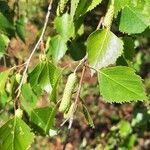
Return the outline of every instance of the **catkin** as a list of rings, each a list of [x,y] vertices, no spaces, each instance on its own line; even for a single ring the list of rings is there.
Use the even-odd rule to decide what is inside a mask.
[[[60,12],[63,13],[65,6],[68,1],[69,0],[60,0],[59,7]]]
[[[73,91],[74,91],[75,85],[77,81],[77,77],[75,73],[71,73],[68,78],[64,91],[61,103],[60,102],[59,111],[61,112],[65,112],[70,104],[71,100],[71,96]]]
[[[73,114],[75,103],[72,103],[68,111],[69,112],[64,113],[64,118],[66,118],[66,119],[71,117],[72,113]]]
[[[104,26],[110,29],[112,22],[114,14],[114,5],[111,4],[109,7],[107,12],[104,18]]]

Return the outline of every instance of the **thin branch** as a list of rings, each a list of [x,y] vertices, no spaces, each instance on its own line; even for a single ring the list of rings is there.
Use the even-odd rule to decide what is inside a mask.
[[[86,70],[86,66],[83,66],[83,67],[80,80],[77,92],[74,105],[72,116],[69,120],[69,127],[68,128],[70,129],[72,125],[74,114],[76,112],[78,101],[79,99],[82,86],[83,80],[84,75]]]
[[[26,61],[25,64],[26,64],[23,74],[21,81],[16,91],[18,91],[18,93],[17,98],[20,94],[21,88],[26,77],[27,70],[28,70],[31,59],[33,56],[33,55],[42,41],[43,41],[43,37],[45,33],[49,18],[51,11],[52,4],[53,0],[51,0],[49,4],[48,9],[45,20],[44,26],[41,34],[39,39],[36,44],[32,52],[29,57]]]
[[[84,74],[85,74],[86,66],[84,66],[82,72],[79,84],[76,96],[75,101],[75,105],[77,105],[80,95],[80,93],[82,85]],[[75,106],[74,109],[74,113],[76,109],[76,108]]]
[[[14,66],[11,68],[9,69],[12,70],[13,70],[17,68],[24,67],[25,64],[26,66],[26,63],[25,63],[18,65]]]
[[[87,58],[87,54],[79,63],[76,67],[74,71],[74,73],[76,73],[78,69],[82,64],[86,62]]]
[[[100,19],[97,27],[96,30],[100,29],[103,24],[104,18],[105,17],[101,17]]]
[[[84,65],[87,67],[95,71],[95,72],[99,72],[100,71],[88,65]]]

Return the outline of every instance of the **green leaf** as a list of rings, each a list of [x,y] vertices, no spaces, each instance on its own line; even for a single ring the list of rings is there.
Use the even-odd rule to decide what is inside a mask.
[[[0,149],[3,150],[24,150],[28,149],[31,145],[34,139],[34,135],[35,134],[31,133],[31,130],[27,124],[23,121],[17,117],[14,118],[10,120],[0,128]]]
[[[126,137],[132,132],[132,128],[130,123],[128,121],[122,120],[119,124],[119,133],[121,137]]]
[[[131,134],[128,138],[127,143],[124,144],[129,148],[127,149],[134,149],[136,141],[137,141],[137,134],[135,133],[136,134]]]
[[[135,101],[140,101],[147,100],[147,98],[146,94],[144,90],[144,87],[141,80],[140,76],[136,75],[134,70],[128,67],[125,67],[119,66],[117,67],[112,67],[104,69],[101,70],[98,75],[98,79],[100,87],[100,92],[102,95],[105,101],[108,102],[113,103],[111,102],[121,103]]]
[[[29,76],[29,81],[32,87],[35,88],[39,83],[39,77],[45,65],[46,64],[42,62],[38,64],[37,65],[30,73]]]
[[[3,55],[4,53],[5,55],[5,51],[8,46],[10,40],[9,39],[6,35],[2,34],[0,34],[0,59]]]
[[[9,75],[10,71],[11,70],[7,70],[5,71],[0,73],[0,93],[3,93],[5,90],[5,85]]]
[[[80,1],[76,10],[75,18],[76,17],[77,18],[92,10],[93,9],[103,1],[101,0],[87,0],[89,1],[85,0],[80,0]]]
[[[36,107],[37,101],[37,97],[34,93],[30,85],[31,84],[25,84],[22,86],[21,93],[21,103],[26,112],[30,115],[31,111]]]
[[[0,31],[1,33],[5,33],[7,35],[8,34],[9,35],[14,34],[14,27],[12,22],[13,21],[9,19],[11,18],[8,18],[5,16],[0,12]]]
[[[116,66],[129,66],[128,62],[123,55],[119,57],[116,62]]]
[[[59,9],[61,13],[63,13],[66,3],[67,5],[68,0],[60,0],[59,5]]]
[[[83,105],[83,112],[86,119],[89,125],[93,128],[95,127],[93,121],[89,112],[85,105]]]
[[[54,25],[58,34],[61,36],[64,41],[66,41],[70,38],[74,36],[74,29],[75,31],[74,26],[73,20],[71,16],[72,15],[70,15],[67,13],[66,13],[61,16],[56,17],[54,21]]]
[[[109,30],[108,29],[104,29],[102,30],[98,30],[91,34],[88,39],[87,41],[87,45],[88,59],[90,66],[91,66],[96,69],[100,69],[104,67],[106,67],[111,64],[113,64],[115,63],[117,58],[121,55],[123,48],[123,42],[115,35]]]
[[[80,0],[71,0],[71,10],[70,14],[72,18],[74,17],[76,10],[78,6]]]
[[[49,64],[49,76],[52,87],[52,90],[50,94],[50,100],[54,102],[58,101],[57,100],[58,86],[58,84],[61,78],[62,71],[58,68],[52,64]]]
[[[52,55],[52,58],[55,63],[57,63],[65,54],[67,50],[66,40],[65,40],[59,35],[55,35],[57,36],[52,37],[50,41],[49,49],[48,53],[50,54],[48,55]]]
[[[56,112],[56,108],[44,107],[45,108],[41,108],[33,109],[31,113],[30,121],[37,125],[38,126],[46,133],[48,133],[49,129],[51,129],[54,125],[54,121]]]
[[[16,22],[16,31],[18,35],[23,42],[25,42],[26,33],[25,30],[25,20],[24,16],[21,16]]]
[[[115,10],[114,14],[116,18],[117,16],[119,11],[120,12],[124,7],[129,5],[130,0],[115,0],[114,3],[115,8],[114,12]]]
[[[124,55],[126,59],[131,60],[132,60],[135,54],[135,47],[134,40],[130,37],[125,37],[123,38],[124,44]]]
[[[0,103],[1,107],[4,107],[7,102],[11,100],[8,96],[6,92],[4,91],[2,92],[0,92]]]
[[[126,6],[122,11],[120,23],[119,30],[122,32],[128,33],[129,34],[140,33],[144,31],[150,24],[150,18],[149,14],[144,13],[143,10],[140,9],[136,7]]]
[[[42,62],[38,64],[29,75],[29,81],[33,89],[34,89],[38,86],[40,88],[44,90],[48,93],[50,94],[50,99],[55,102],[57,97],[57,88],[58,82],[61,76],[61,70],[57,67],[51,63],[49,62]]]
[[[80,42],[80,39],[76,41],[72,41],[70,44],[68,50],[69,48],[69,52],[72,58],[76,61],[81,60],[83,57],[84,59],[84,57],[86,54],[86,48],[84,44],[84,42]]]
[[[0,3],[0,13],[1,11],[4,15],[4,13],[9,13],[10,11],[10,9],[8,5],[7,1],[3,1],[1,0]]]
[[[52,87],[49,76],[49,63],[45,63],[45,64],[42,70],[38,79],[38,82],[41,88],[47,92],[47,93],[51,93],[52,89]]]

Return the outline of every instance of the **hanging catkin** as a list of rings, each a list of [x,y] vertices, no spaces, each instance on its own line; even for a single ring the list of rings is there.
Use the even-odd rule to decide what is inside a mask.
[[[74,91],[75,85],[77,81],[77,77],[75,73],[71,73],[68,78],[64,91],[61,103],[60,104],[59,111],[64,112],[65,112],[69,105],[70,105],[72,92]]]

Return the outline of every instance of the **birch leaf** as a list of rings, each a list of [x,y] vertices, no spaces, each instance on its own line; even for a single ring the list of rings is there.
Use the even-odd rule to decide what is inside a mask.
[[[134,70],[131,68],[123,66],[119,66],[115,67],[111,67],[103,69],[99,72],[98,79],[100,87],[100,92],[102,95],[105,101],[110,103],[114,102],[119,103],[131,102],[134,101],[134,102],[147,100],[147,97],[140,76],[136,75]]]
[[[96,69],[100,69],[104,67],[106,67],[111,64],[113,64],[115,63],[117,58],[122,54],[123,48],[123,42],[115,35],[109,30],[108,29],[104,29],[102,30],[98,30],[91,34],[88,39],[87,41],[87,45],[88,59],[90,66]]]

